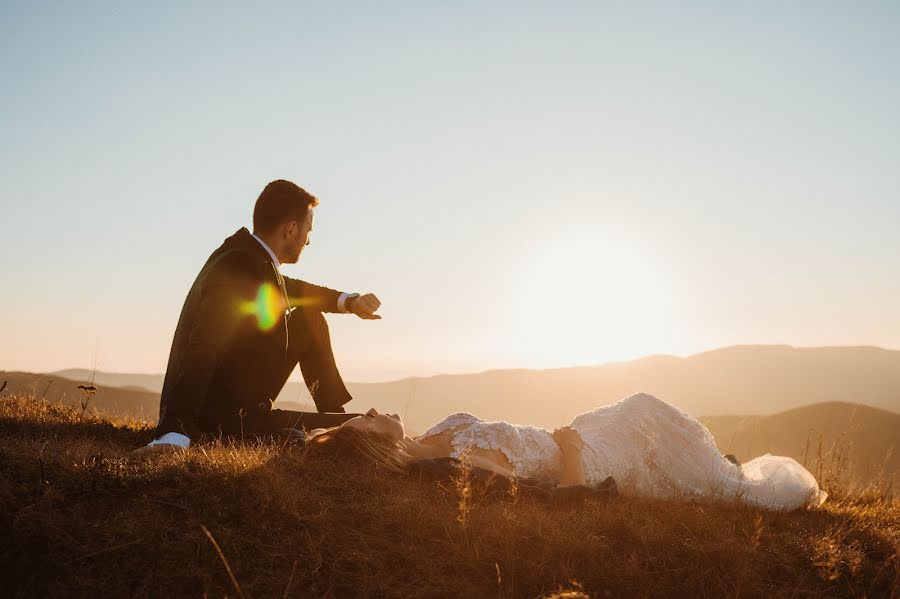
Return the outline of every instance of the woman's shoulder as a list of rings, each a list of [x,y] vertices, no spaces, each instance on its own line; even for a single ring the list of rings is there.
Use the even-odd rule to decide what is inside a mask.
[[[555,445],[550,432],[544,429],[530,425],[516,424],[504,421],[486,421],[476,416],[466,412],[459,412],[451,415],[433,426],[417,438],[422,439],[439,435],[443,433],[477,437],[479,441],[485,442],[487,438],[496,439],[515,439],[528,442],[538,442],[549,440],[551,445]]]

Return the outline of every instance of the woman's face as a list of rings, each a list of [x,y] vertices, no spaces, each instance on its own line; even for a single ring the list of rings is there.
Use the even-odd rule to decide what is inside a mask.
[[[396,442],[404,439],[404,427],[400,417],[396,414],[379,414],[374,408],[367,411],[365,415],[356,417],[345,422],[340,426],[355,428],[365,431],[383,435]]]

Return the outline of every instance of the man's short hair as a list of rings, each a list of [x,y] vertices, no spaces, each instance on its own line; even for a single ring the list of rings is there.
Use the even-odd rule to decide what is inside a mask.
[[[255,232],[266,234],[274,231],[278,226],[287,221],[292,220],[304,221],[310,207],[318,206],[319,200],[294,183],[284,180],[275,180],[266,185],[256,201],[253,214],[253,226]]]

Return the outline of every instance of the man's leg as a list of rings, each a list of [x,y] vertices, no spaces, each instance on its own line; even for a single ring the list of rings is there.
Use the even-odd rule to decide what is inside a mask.
[[[320,311],[296,307],[290,314],[288,328],[288,349],[284,377],[285,381],[298,363],[305,381],[319,412],[344,413],[343,405],[352,399],[336,366],[327,323],[324,316]]]
[[[267,414],[265,427],[262,432],[270,434],[278,434],[286,429],[311,430],[318,428],[330,428],[339,426],[346,421],[359,416],[359,414],[302,412],[296,411],[274,409]]]

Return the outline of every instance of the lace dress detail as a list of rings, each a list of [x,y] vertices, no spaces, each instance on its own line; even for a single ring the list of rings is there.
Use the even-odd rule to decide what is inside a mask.
[[[473,448],[497,450],[503,453],[512,465],[517,476],[557,481],[562,468],[562,454],[557,444],[548,431],[528,425],[516,425],[504,422],[486,422],[468,413],[458,413],[452,415],[429,429],[419,439],[425,438],[450,431],[452,435],[450,441],[452,450],[451,457],[459,458]]]
[[[817,507],[827,496],[810,472],[792,458],[766,454],[738,466],[725,459],[720,453],[710,432],[697,420],[676,407],[649,394],[638,393],[613,404],[578,415],[571,424],[584,440],[582,455],[586,484],[595,485],[612,475],[621,494],[665,498],[676,497],[735,501],[770,509],[792,509],[805,506]],[[459,457],[470,448],[494,449],[503,452],[519,476],[558,480],[562,469],[562,453],[549,432],[535,427],[498,422],[485,422],[470,414],[458,413],[450,416],[427,431],[421,438],[451,431],[452,457]]]
[[[673,497],[734,500],[769,509],[791,509],[804,506],[818,506],[827,496],[819,487],[814,477],[793,458],[765,455],[738,466],[725,459],[720,453],[710,432],[698,421],[676,407],[648,394],[640,393],[613,404],[580,415],[570,424],[581,435],[584,442],[583,463],[588,484],[599,482],[608,476],[613,476],[623,494],[668,498]]]

